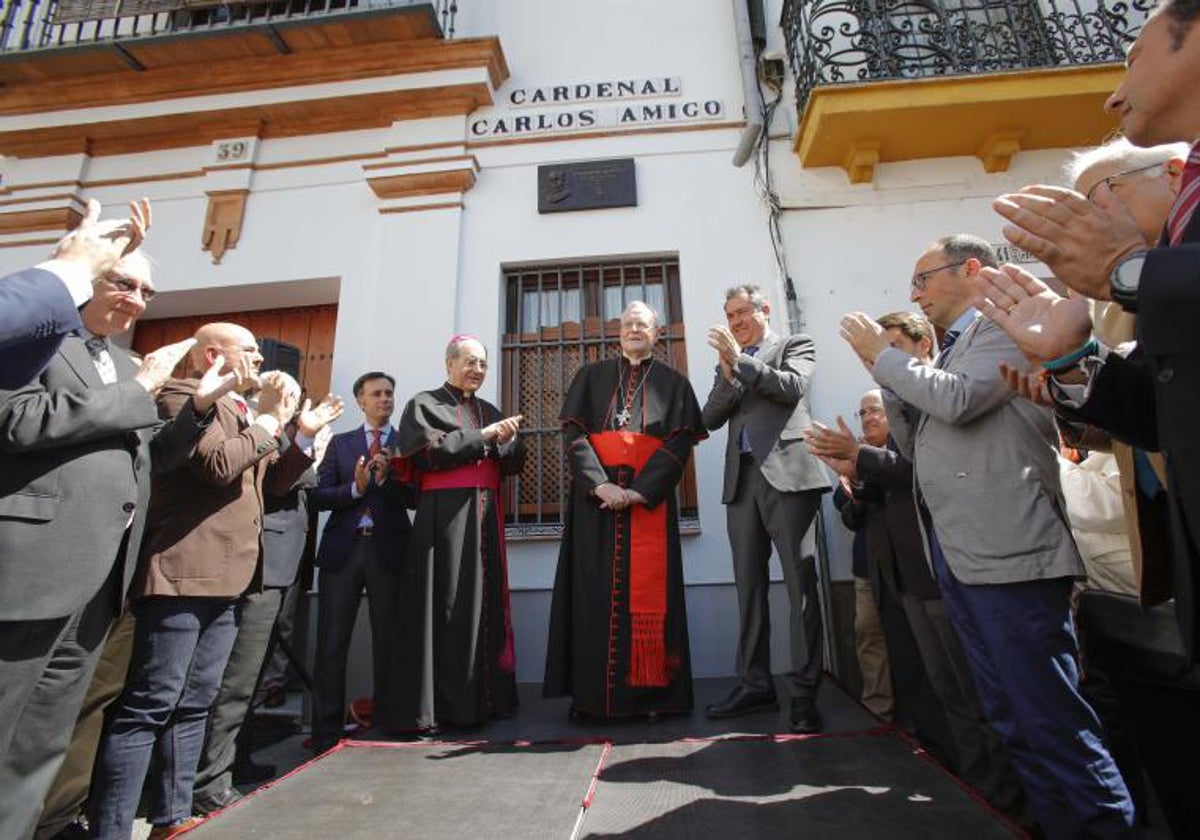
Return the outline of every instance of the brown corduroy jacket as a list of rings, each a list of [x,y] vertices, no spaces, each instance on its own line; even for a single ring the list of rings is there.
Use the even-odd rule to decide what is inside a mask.
[[[313,461],[295,445],[280,454],[277,440],[260,425],[248,423],[232,397],[226,395],[216,403],[216,417],[201,437],[188,464],[154,479],[140,557],[139,579],[132,592],[136,596],[235,597],[261,585],[261,544],[264,484],[277,494],[285,493]],[[158,411],[163,419],[173,417],[194,393],[198,379],[170,380],[158,394]]]

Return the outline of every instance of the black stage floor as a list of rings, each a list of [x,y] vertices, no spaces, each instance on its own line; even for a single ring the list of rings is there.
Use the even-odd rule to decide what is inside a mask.
[[[803,738],[787,734],[786,710],[723,722],[707,720],[702,705],[723,695],[730,683],[724,680],[698,680],[696,712],[654,724],[642,721],[608,724],[567,722],[567,702],[541,700],[538,686],[523,686],[521,714],[470,732],[447,733],[439,742],[344,741],[337,749],[303,765],[187,833],[199,840],[254,837],[291,838],[429,837],[546,838],[622,837],[639,838],[836,836],[840,838],[899,837],[1006,838],[1016,831],[904,736],[884,726],[830,681],[822,688],[819,705],[827,723],[825,734]]]

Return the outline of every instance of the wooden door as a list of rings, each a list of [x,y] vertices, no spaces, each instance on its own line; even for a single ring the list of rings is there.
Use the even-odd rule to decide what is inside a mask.
[[[258,338],[271,338],[299,347],[301,352],[299,380],[307,395],[318,401],[329,392],[337,314],[337,304],[243,312],[211,314],[141,321],[137,323],[132,344],[133,351],[142,355],[163,345],[188,338],[203,324],[214,322],[231,322],[246,327]]]

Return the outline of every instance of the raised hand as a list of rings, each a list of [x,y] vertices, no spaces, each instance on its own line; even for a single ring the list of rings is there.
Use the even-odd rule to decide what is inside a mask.
[[[330,394],[325,397],[317,406],[313,407],[310,400],[306,399],[299,413],[297,420],[298,427],[301,432],[311,437],[316,435],[320,430],[337,420],[342,414],[344,410],[344,403],[340,397]]]
[[[503,444],[515,436],[523,419],[523,415],[515,415],[495,422],[485,427],[480,431],[484,442],[494,442],[498,444]]]
[[[360,496],[366,492],[370,476],[370,470],[365,456],[360,456],[355,463],[354,478],[357,494]]]
[[[80,224],[58,242],[52,254],[53,258],[82,264],[88,268],[93,279],[98,279],[110,270],[117,261],[140,246],[150,226],[151,214],[149,200],[144,198],[139,201],[130,203],[130,217],[126,219],[100,221],[101,204],[93,198],[88,201],[86,213]]]
[[[189,338],[181,341],[161,347],[149,353],[143,358],[139,369],[133,378],[154,397],[162,386],[170,378],[174,369],[196,343],[194,339]]]
[[[860,443],[852,431],[841,416],[838,416],[838,430],[833,429],[815,421],[810,429],[805,432],[805,439],[809,449],[814,455],[842,460],[856,460]]]
[[[715,325],[709,329],[707,336],[707,343],[717,351],[719,363],[723,375],[728,379],[732,379],[732,368],[737,365],[742,348],[727,326],[723,325]]]
[[[224,355],[217,355],[213,362],[203,375],[192,398],[195,410],[202,415],[223,396],[231,391],[240,390],[247,378],[247,365],[236,365],[226,373],[220,373],[226,361]]]
[[[873,369],[874,362],[880,353],[891,345],[883,327],[867,314],[860,312],[851,312],[841,319],[839,334],[847,342],[869,370]]]
[[[296,412],[299,400],[299,388],[292,384],[294,380],[278,371],[268,371],[260,375],[259,382],[261,389],[258,400],[258,415],[274,418],[280,426],[285,425]]]
[[[1035,277],[1017,266],[1007,264],[998,269],[984,267],[971,282],[976,294],[973,303],[983,314],[1001,327],[1027,357],[1036,362],[1051,360],[1070,353],[1081,346],[1090,336],[1092,327],[1088,301],[1081,297],[1063,298]]]
[[[327,425],[321,428],[314,437],[312,451],[312,458],[314,463],[314,467],[319,466],[323,459],[327,450],[328,445],[333,435],[333,430],[331,425]]]
[[[1123,202],[1113,194],[1108,184],[1101,182],[1091,201],[1079,193],[1065,188],[1040,185],[1027,186],[1018,193],[1001,195],[993,203],[993,209],[1011,223],[1002,230],[1009,241],[1031,253],[1048,266],[1057,278],[1075,291],[1096,299],[1110,299],[1110,272],[1123,257],[1148,245],[1135,220]]]

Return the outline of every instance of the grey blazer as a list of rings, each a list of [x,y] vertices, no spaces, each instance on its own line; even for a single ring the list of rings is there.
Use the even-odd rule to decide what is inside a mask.
[[[284,496],[275,496],[264,491],[263,544],[263,586],[280,587],[291,586],[295,581],[304,552],[308,531],[308,514],[307,491],[318,485],[317,470],[311,466]]]
[[[731,382],[723,377],[718,367],[713,387],[702,410],[704,425],[712,431],[729,422],[725,459],[723,503],[731,503],[736,493],[741,463],[738,442],[742,429],[746,428],[755,462],[770,485],[783,492],[814,490],[825,492],[831,489],[827,473],[805,445],[802,435],[811,425],[808,403],[809,388],[815,365],[814,341],[808,335],[796,335],[783,338],[768,331],[755,356],[743,353],[733,371],[735,381]]]
[[[914,486],[924,498],[949,567],[959,581],[968,584],[995,584],[1067,576],[1083,576],[1083,568],[1065,516],[1056,457],[1057,435],[1051,411],[1016,396],[1002,380],[998,366],[1003,362],[1023,370],[1030,364],[1004,332],[982,316],[965,329],[951,351],[934,366],[925,365],[898,349],[887,348],[875,359],[874,378],[885,390],[885,404],[894,440],[914,464]]]
[[[184,463],[203,428],[189,406],[169,424],[161,421],[153,398],[132,378],[138,367],[120,347],[110,349],[119,381],[105,385],[80,337],[68,335],[37,380],[15,390],[0,391],[0,621],[23,621],[56,618],[71,614],[97,592],[116,562],[122,564],[123,594],[134,572],[150,492],[151,464],[156,473]],[[121,557],[117,557],[128,523],[130,534]]]

